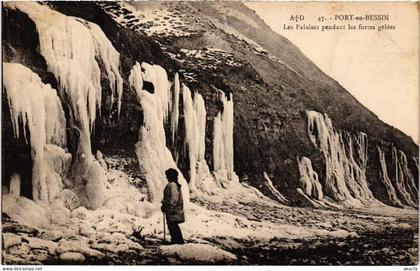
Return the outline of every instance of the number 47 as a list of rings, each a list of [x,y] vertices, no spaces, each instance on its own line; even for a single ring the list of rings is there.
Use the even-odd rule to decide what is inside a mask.
[[[325,17],[323,16],[319,16],[321,17],[318,17],[317,21],[322,22],[326,21],[325,20]]]

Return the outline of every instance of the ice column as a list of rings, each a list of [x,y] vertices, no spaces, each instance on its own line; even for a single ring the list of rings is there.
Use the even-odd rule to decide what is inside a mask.
[[[323,198],[322,186],[319,181],[317,172],[313,170],[312,164],[310,159],[306,157],[302,157],[302,159],[298,159],[298,163],[300,175],[299,186],[304,192],[306,194],[310,197],[312,197],[318,200],[322,200]]]
[[[175,136],[177,132],[178,128],[179,114],[179,103],[180,87],[179,76],[177,72],[175,75],[173,86],[172,100],[171,111],[171,115],[170,119],[171,123],[170,128],[171,126],[171,131],[172,147],[175,147]]]
[[[160,108],[157,111],[158,117],[162,119],[165,124],[168,120],[169,112],[172,102],[171,101],[171,95],[170,88],[171,90],[171,85],[168,79],[165,69],[158,65],[152,65],[142,61],[141,68],[145,71],[141,73],[144,80],[152,83],[154,87],[154,93],[158,102],[157,106]]]
[[[193,192],[199,186],[199,182],[204,179],[209,178],[210,174],[207,163],[205,160],[205,139],[206,117],[206,112],[204,99],[199,93],[195,93],[193,99],[191,93],[191,92],[187,86],[183,85],[182,84],[183,106],[186,135],[186,144],[188,149],[188,153],[190,165],[190,180],[189,185]]]
[[[234,149],[233,142],[233,126],[234,122],[233,115],[233,100],[232,95],[230,92],[227,97],[222,91],[221,94],[221,99],[223,106],[223,111],[219,112],[216,116],[214,120],[213,147],[214,170],[216,177],[222,178],[226,178],[229,180],[233,180],[238,181],[238,177],[234,171],[233,154]]]
[[[189,190],[186,182],[174,161],[171,153],[167,147],[164,128],[165,111],[168,112],[168,106],[169,100],[165,98],[168,93],[160,93],[168,90],[170,85],[167,79],[166,73],[161,72],[163,68],[145,63],[140,64],[136,63],[132,69],[129,78],[130,87],[136,91],[138,101],[142,107],[144,118],[144,123],[139,132],[139,140],[136,146],[136,151],[141,169],[145,174],[152,202],[160,202],[163,196],[163,190],[167,182],[164,171],[170,168],[178,169],[179,174],[178,182],[182,185],[182,191],[185,203],[189,201]],[[143,80],[154,83],[155,92],[151,93],[143,89]],[[144,70],[142,73],[142,66]]]
[[[271,194],[275,199],[281,203],[285,204],[290,202],[274,187],[274,186],[271,180],[266,172],[264,172],[263,175],[265,182],[264,182],[266,187]]]
[[[62,188],[61,176],[65,175],[71,156],[60,147],[66,146],[66,123],[64,114],[60,100],[55,91],[49,84],[44,84],[37,74],[33,73],[31,70],[20,64],[14,63],[3,63],[3,78],[10,110],[14,133],[17,138],[20,138],[19,129],[25,132],[24,136],[27,142],[26,127],[28,127],[30,133],[29,138],[33,163],[32,178],[32,188],[34,200],[50,201],[58,195]],[[51,161],[51,156],[58,153],[55,161]],[[57,170],[57,165],[61,165],[62,170]]]
[[[76,125],[80,131],[79,155],[83,155],[85,160],[93,159],[90,143],[90,135],[96,116],[97,106],[100,110],[102,91],[100,80],[100,69],[95,58],[100,58],[104,66],[112,91],[117,93],[118,99],[118,108],[120,108],[122,92],[122,78],[119,72],[119,54],[113,47],[98,25],[73,17],[64,15],[51,9],[45,5],[41,5],[35,2],[17,2],[6,4],[27,14],[34,22],[38,31],[40,43],[40,52],[47,62],[48,68],[56,77],[60,85],[60,90],[65,91],[69,98],[76,121]]]
[[[92,154],[90,137],[97,111],[101,108],[102,89],[101,84],[101,71],[96,59],[100,59],[103,64],[112,92],[112,96],[117,95],[119,112],[121,103],[123,81],[119,71],[119,54],[97,25],[79,18],[64,15],[36,2],[14,2],[6,4],[11,8],[15,8],[27,14],[34,22],[38,31],[41,55],[45,58],[48,68],[55,76],[60,86],[60,97],[70,104],[72,119],[71,127],[79,132],[78,146],[73,174],[76,178],[75,185],[82,186],[86,185],[85,189],[79,196],[88,198],[84,205],[91,208],[96,208],[102,205],[104,198],[105,188],[104,184],[105,172],[99,168],[97,162]]]

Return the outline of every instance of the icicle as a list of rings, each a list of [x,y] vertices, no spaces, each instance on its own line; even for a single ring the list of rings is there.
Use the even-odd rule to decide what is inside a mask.
[[[388,195],[388,198],[392,205],[399,207],[403,206],[402,202],[399,200],[395,189],[388,175],[386,162],[385,158],[385,154],[379,146],[377,146],[378,153],[379,157],[380,167],[380,178],[384,185],[385,185],[385,189]]]
[[[203,98],[200,94],[196,93],[194,96],[194,106],[197,129],[197,158],[199,162],[204,161],[205,163],[205,138],[206,132],[205,134],[206,124],[206,113],[205,102]]]
[[[119,63],[119,53],[113,48],[111,43],[97,25],[74,17],[64,15],[51,9],[46,5],[41,5],[35,2],[15,2],[6,4],[10,7],[18,9],[27,14],[34,22],[38,30],[40,45],[40,52],[47,62],[48,68],[56,77],[62,89],[68,94],[76,120],[76,124],[80,131],[79,156],[83,156],[84,161],[91,161],[93,157],[91,152],[90,133],[93,128],[93,124],[96,118],[96,109],[101,107],[102,88],[100,82],[100,69],[95,58],[99,57],[104,65],[112,91],[116,91],[118,98],[118,113],[121,105],[122,89],[122,78],[118,71]]]
[[[199,145],[198,147],[198,133],[196,116],[190,90],[184,85],[182,85],[183,102],[184,114],[185,125],[186,135],[186,142],[188,149],[189,158],[190,166],[189,165],[190,171],[190,181],[189,183],[190,187],[194,189],[196,186],[196,166],[198,158],[197,157]]]
[[[392,149],[392,165],[394,168],[395,175],[393,179],[389,177],[384,153],[380,147],[377,146],[381,168],[380,175],[381,173],[381,180],[384,184],[388,195],[388,198],[392,204],[396,206],[401,207],[405,205],[417,208],[418,198],[418,192],[413,175],[408,167],[406,155],[401,150],[397,150],[394,146]]]
[[[413,176],[411,171],[408,166],[408,163],[407,158],[404,152],[400,150],[399,151],[399,163],[403,171],[404,178],[406,182],[405,183],[406,187],[408,188],[408,192],[409,192],[412,198],[415,203],[418,203],[418,190],[416,186],[414,176]]]
[[[90,28],[90,32],[95,43],[96,55],[102,59],[109,82],[112,93],[111,98],[111,105],[114,101],[115,92],[117,95],[117,103],[118,117],[120,114],[121,106],[122,102],[123,84],[123,80],[119,72],[120,54],[113,48],[112,44],[105,35],[99,26],[93,23],[89,22],[84,23]]]
[[[230,180],[238,180],[235,171],[234,173],[233,152],[233,100],[231,92],[229,95],[229,99],[221,91],[221,98],[223,105],[223,112],[218,113],[214,120],[213,147],[214,171]]]
[[[175,136],[177,132],[178,128],[179,112],[179,103],[180,87],[179,76],[177,72],[175,75],[172,98],[171,115],[171,119],[170,117],[171,123],[171,132],[172,144],[174,148],[175,140]]]
[[[413,176],[407,164],[407,160],[405,155],[402,151],[398,151],[394,146],[392,149],[392,158],[393,164],[395,168],[395,180],[394,184],[396,185],[397,189],[400,194],[402,200],[408,205],[413,207],[417,207],[416,201],[418,203],[417,197],[418,199],[418,193],[417,189],[415,185]]]
[[[271,180],[266,172],[264,172],[263,175],[265,182],[265,184],[269,191],[275,198],[278,202],[285,204],[290,202],[274,187],[274,186]]]
[[[41,55],[45,58],[49,71],[54,74],[60,86],[61,93],[66,91],[74,116],[74,123],[70,124],[79,131],[78,145],[73,174],[76,178],[75,184],[83,187],[87,183],[84,190],[79,196],[83,196],[83,192],[89,197],[86,206],[94,208],[99,207],[105,195],[101,194],[104,190],[105,172],[98,170],[97,163],[91,151],[91,144],[90,137],[96,117],[96,110],[100,112],[102,92],[101,81],[101,72],[96,58],[100,60],[104,67],[114,97],[116,91],[118,99],[118,115],[121,107],[122,87],[122,78],[119,72],[119,53],[113,48],[111,43],[106,37],[99,26],[79,18],[64,15],[44,5],[34,2],[9,2],[9,7],[18,9],[27,14],[34,23],[38,31]],[[43,166],[35,159],[34,169]],[[36,171],[35,177],[43,180],[43,176],[38,176]]]
[[[34,73],[29,69],[20,64],[14,63],[3,63],[3,77],[13,125],[16,137],[20,136],[18,132],[20,128],[20,123],[23,131],[28,127],[30,134],[31,153],[33,162],[32,181],[33,196],[34,200],[50,201],[57,195],[51,192],[53,185],[47,182],[53,175],[57,175],[56,169],[53,164],[49,163],[50,155],[48,146],[54,144],[65,147],[66,139],[65,119],[61,104],[55,90],[48,84],[43,84],[38,75]],[[57,163],[61,162],[65,163],[71,159],[71,155],[66,153],[60,147],[55,146],[62,151],[62,156],[57,158]],[[56,182],[61,183],[61,177],[58,175]]]
[[[419,162],[419,157],[413,157],[413,160],[416,166],[416,167],[418,171],[420,167]]]
[[[11,177],[9,187],[9,193],[15,198],[19,198],[21,193],[20,194],[21,188],[21,178],[19,174],[14,173]]]
[[[169,168],[173,168],[177,169],[179,173],[178,180],[182,187],[182,191],[186,204],[189,200],[189,194],[188,185],[177,167],[169,150],[166,145],[164,126],[164,115],[162,111],[167,104],[166,102],[162,102],[162,98],[159,93],[161,89],[155,85],[155,93],[151,93],[143,89],[143,81],[147,79],[155,84],[157,79],[153,77],[154,71],[160,69],[143,62],[141,66],[137,62],[132,69],[129,78],[130,87],[136,91],[138,101],[142,107],[144,118],[144,125],[140,128],[139,135],[139,140],[136,146],[136,150],[141,170],[145,173],[152,202],[160,202],[163,196],[163,190],[167,182],[165,175],[165,171]],[[166,77],[156,77],[161,81]],[[146,71],[144,74],[141,70],[142,66]],[[161,86],[169,84],[161,82]]]
[[[345,205],[356,207],[360,206],[361,202],[366,203],[377,203],[372,194],[368,186],[366,178],[367,158],[367,136],[363,133],[359,133],[353,143],[353,136],[347,133],[336,132],[333,127],[332,122],[326,114],[323,115],[314,111],[307,111],[308,125],[308,131],[309,137],[313,144],[321,150],[324,155],[326,166],[326,175],[325,188],[328,195]],[[352,144],[357,146],[355,151]]]
[[[156,105],[160,107],[158,113],[159,113],[158,117],[163,120],[164,123],[166,123],[168,119],[168,115],[170,107],[171,102],[170,83],[168,79],[166,71],[161,66],[157,65],[151,65],[147,63],[143,62],[140,67],[144,69],[142,73],[143,80],[149,82],[153,83],[155,95],[158,99],[158,103]]]
[[[194,93],[194,100],[191,96],[191,92],[188,87],[182,84],[183,103],[186,137],[186,143],[188,148],[188,152],[190,164],[190,188],[194,191],[199,185],[200,180],[209,178],[210,174],[207,163],[205,160],[205,141],[206,113],[204,98],[198,93]]]
[[[299,168],[300,178],[300,188],[310,197],[312,197],[318,200],[322,200],[323,198],[322,186],[319,181],[317,172],[313,170],[312,164],[310,159],[306,157],[302,157],[302,159],[297,159]]]

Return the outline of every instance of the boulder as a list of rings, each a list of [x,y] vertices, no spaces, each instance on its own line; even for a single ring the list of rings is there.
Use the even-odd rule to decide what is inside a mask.
[[[67,207],[66,209],[65,203],[63,199],[56,199],[52,201],[50,206],[49,217],[52,224],[55,224],[63,226],[66,225],[67,222],[70,217],[70,211]]]
[[[67,237],[71,236],[71,232],[67,231],[57,230],[47,230],[37,234],[37,237],[41,239],[53,241],[58,241],[63,238],[67,238]]]
[[[98,244],[93,244],[92,247],[94,249],[109,252],[116,254],[127,251],[130,249],[128,245],[126,244],[114,244],[100,243]]]
[[[72,211],[71,216],[71,217],[75,217],[80,219],[84,219],[86,216],[88,211],[85,207],[81,206],[77,208]]]
[[[91,222],[86,221],[82,221],[80,225],[80,234],[84,236],[88,237],[92,236],[96,234],[96,231],[95,231],[90,223]]]
[[[22,242],[22,238],[18,235],[11,233],[4,233],[2,234],[3,240],[3,247],[6,249],[16,245],[18,245]]]
[[[76,252],[66,252],[62,254],[61,253],[60,258],[61,260],[67,262],[84,262],[85,260],[85,258],[83,254]]]
[[[46,208],[27,198],[23,197],[19,197],[17,198],[9,194],[2,196],[2,204],[3,212],[7,214],[10,218],[19,223],[27,226],[41,228],[50,228],[50,222],[48,218],[48,214]]]
[[[64,240],[60,241],[57,249],[57,253],[62,254],[66,252],[77,252],[90,257],[100,258],[105,257],[103,253],[97,250],[93,249],[91,249],[87,243],[82,240]]]
[[[57,197],[63,200],[65,207],[71,211],[72,211],[81,205],[80,201],[77,195],[72,191],[68,189],[63,189],[59,196]]]
[[[228,263],[237,260],[237,257],[233,254],[215,246],[206,244],[192,243],[193,244],[175,245],[164,245],[158,247],[158,252],[164,256],[170,258],[174,258],[178,257],[185,263],[206,263],[210,264],[219,263]]]
[[[52,255],[54,255],[58,246],[59,245],[55,242],[49,240],[45,240],[38,238],[34,238],[26,236],[26,237],[23,238],[28,242],[29,247],[32,249],[43,249],[48,250],[48,253]]]

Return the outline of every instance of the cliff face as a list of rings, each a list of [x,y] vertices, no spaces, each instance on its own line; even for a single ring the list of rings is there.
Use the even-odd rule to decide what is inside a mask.
[[[274,199],[279,191],[285,195],[289,204],[329,207],[338,205],[351,206],[369,204],[375,199],[390,205],[416,207],[418,203],[417,184],[418,169],[413,157],[417,157],[418,146],[406,135],[381,121],[336,82],[321,71],[288,40],[273,31],[251,10],[242,4],[230,2],[154,3],[100,3],[50,2],[49,8],[82,21],[88,31],[103,34],[109,42],[95,47],[100,53],[102,48],[119,53],[118,62],[109,61],[96,54],[93,58],[97,63],[99,75],[101,106],[87,115],[93,123],[91,132],[81,128],[84,124],[71,119],[75,109],[70,96],[64,99],[62,93],[65,87],[56,70],[42,52],[41,36],[33,18],[22,9],[3,6],[4,62],[16,62],[30,68],[41,80],[59,92],[67,122],[67,147],[80,171],[89,178],[91,165],[84,165],[80,150],[87,147],[83,153],[95,153],[98,149],[107,154],[121,153],[140,160],[140,167],[147,171],[147,165],[141,162],[147,152],[146,147],[134,146],[138,140],[155,136],[139,132],[142,126],[150,125],[150,112],[140,98],[141,88],[149,92],[142,96],[160,95],[158,84],[168,81],[171,89],[167,97],[176,94],[175,82],[179,80],[178,91],[187,92],[180,86],[184,84],[192,91],[191,98],[182,96],[178,104],[172,99],[163,106],[179,108],[178,124],[174,138],[173,116],[166,122],[162,120],[164,131],[160,149],[167,148],[192,190],[201,186],[199,181],[190,182],[196,174],[221,180],[237,178],[258,188]],[[25,166],[3,159],[3,184],[7,185],[13,173],[19,172],[25,186],[32,182],[30,149],[24,142],[16,140],[10,128],[9,106],[3,97],[3,146],[15,146],[3,148],[3,157],[11,157],[14,150],[21,149],[18,153]],[[167,75],[154,81],[142,75],[140,91],[129,79],[136,62],[154,64],[163,68]],[[227,110],[233,101],[233,145],[227,140],[229,132]],[[81,142],[82,135],[75,136],[71,129],[74,124],[85,133],[85,142],[90,141],[91,147]],[[121,76],[121,98],[117,92],[110,74]],[[233,149],[233,169],[227,158],[232,155],[226,149],[230,144]],[[196,123],[205,125],[192,136],[192,128]],[[312,116],[317,114],[325,116],[315,122]],[[204,110],[195,101],[202,97]],[[86,22],[97,24],[102,31],[94,31],[95,27]],[[143,64],[138,73],[147,73],[147,69]],[[192,151],[193,142],[198,142],[196,151]],[[198,122],[199,116],[205,116],[205,121]],[[94,200],[87,196],[90,205]],[[204,165],[196,169],[196,164]]]

